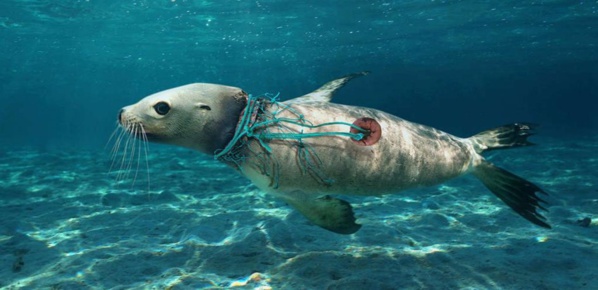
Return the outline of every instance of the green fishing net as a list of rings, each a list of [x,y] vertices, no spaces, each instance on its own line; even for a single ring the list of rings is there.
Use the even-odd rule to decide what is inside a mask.
[[[309,174],[324,184],[330,185],[335,181],[329,178],[319,169],[322,162],[313,147],[302,141],[309,138],[323,138],[333,136],[345,136],[357,140],[362,140],[368,131],[351,123],[341,122],[330,122],[315,124],[306,118],[291,106],[278,101],[278,95],[265,94],[260,96],[249,95],[247,105],[237,126],[234,136],[225,148],[216,151],[214,155],[216,159],[232,165],[243,173],[242,165],[250,156],[257,159],[256,165],[265,174],[271,178],[273,188],[278,187],[279,168],[278,161],[273,158],[270,143],[276,140],[290,140],[289,146],[296,147],[300,167],[303,172]],[[302,129],[311,129],[335,125],[341,125],[353,128],[359,133],[330,131],[305,133]],[[256,150],[246,145],[252,141],[257,141],[261,150]],[[284,118],[281,112],[287,112]]]

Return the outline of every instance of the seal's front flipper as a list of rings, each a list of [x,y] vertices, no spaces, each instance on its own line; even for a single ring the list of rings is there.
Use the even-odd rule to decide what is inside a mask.
[[[294,192],[294,193],[280,197],[296,209],[316,225],[333,232],[341,234],[352,234],[356,232],[360,229],[361,225],[355,223],[355,217],[351,205],[346,201],[328,196],[324,196],[316,198],[311,198],[302,193]]]
[[[345,85],[346,83],[355,78],[369,74],[368,70],[362,72],[354,73],[346,75],[340,78],[328,82],[316,90],[308,94],[287,101],[284,103],[291,104],[295,104],[317,102],[330,102],[335,92]]]
[[[547,194],[543,190],[534,184],[505,170],[495,166],[484,160],[473,169],[473,174],[483,182],[485,186],[520,215],[535,224],[547,228],[551,228],[549,224],[544,221],[547,219],[538,212],[539,209],[546,210],[541,204],[546,202],[535,194],[538,193]]]

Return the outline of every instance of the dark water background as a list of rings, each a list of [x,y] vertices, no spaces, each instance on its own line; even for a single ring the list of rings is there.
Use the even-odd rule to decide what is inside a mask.
[[[241,87],[250,93],[280,92],[283,100],[306,93],[327,81],[351,72],[370,70],[370,75],[352,82],[336,96],[336,102],[384,109],[406,119],[434,126],[457,135],[466,136],[491,127],[515,121],[530,121],[542,124],[542,134],[572,138],[595,134],[598,130],[598,1],[586,1],[287,1],[95,0],[82,1],[2,0],[0,7],[0,145],[7,147],[74,148],[102,148],[116,125],[115,120],[118,109],[156,91],[193,82],[212,82]]]

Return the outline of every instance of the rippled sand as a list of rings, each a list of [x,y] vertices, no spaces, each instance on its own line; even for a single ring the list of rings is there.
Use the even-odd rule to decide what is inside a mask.
[[[342,197],[352,203],[362,229],[354,235],[345,236],[331,233],[314,226],[282,202],[263,194],[232,170],[200,154],[174,148],[150,147],[149,170],[142,159],[139,170],[135,160],[128,175],[117,179],[118,171],[109,174],[110,163],[109,152],[43,152],[25,149],[0,151],[0,288],[13,289],[129,289],[133,288],[178,289],[226,288],[253,289],[598,289],[596,266],[598,259],[598,156],[598,140],[560,140],[536,138],[538,146],[494,153],[489,157],[494,163],[538,184],[550,193],[550,212],[546,214],[554,229],[548,230],[535,226],[514,213],[472,177],[463,177],[439,186],[412,190],[386,197]]]

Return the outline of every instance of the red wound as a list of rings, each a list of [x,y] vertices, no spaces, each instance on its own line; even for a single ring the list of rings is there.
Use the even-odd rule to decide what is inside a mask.
[[[352,124],[364,130],[364,132],[352,127],[349,132],[356,134],[361,133],[365,136],[360,140],[351,139],[352,141],[361,146],[370,146],[376,144],[379,140],[381,136],[382,132],[380,124],[374,119],[366,117],[362,117],[354,121]]]

